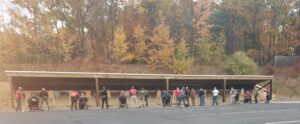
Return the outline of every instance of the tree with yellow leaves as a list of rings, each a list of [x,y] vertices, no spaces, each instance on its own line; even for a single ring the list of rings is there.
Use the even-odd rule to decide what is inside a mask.
[[[124,31],[123,27],[119,26],[116,29],[115,33],[114,35],[115,39],[113,43],[113,47],[114,57],[116,61],[117,59],[117,62],[125,63],[130,62],[133,60],[134,56],[130,53],[128,51],[128,46],[126,42],[126,35]]]
[[[176,51],[174,56],[173,58],[173,62],[171,68],[174,73],[176,73],[185,74],[190,72],[194,62],[194,60],[190,57],[187,45],[184,39],[181,39],[181,40],[176,47]]]

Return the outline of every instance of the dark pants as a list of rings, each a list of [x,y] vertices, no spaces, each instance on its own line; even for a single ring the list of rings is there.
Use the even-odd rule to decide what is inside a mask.
[[[79,102],[79,108],[80,110],[87,109],[87,105],[86,102]]]
[[[107,110],[108,108],[108,98],[106,97],[102,97],[102,110],[104,107],[104,102],[106,105]]]
[[[170,106],[170,99],[162,99],[163,103],[163,107]]]
[[[71,110],[73,110],[74,106],[77,111],[78,107],[77,109],[77,104],[78,98],[76,97],[71,97]]]
[[[256,98],[259,96],[255,95],[255,103],[258,103],[258,99]]]
[[[147,108],[148,106],[148,97],[145,97],[145,104]]]
[[[271,100],[270,95],[267,95],[266,98],[266,103],[265,101],[266,104],[270,103],[270,98]]]
[[[187,106],[188,105],[190,105],[189,100],[189,96],[186,96],[185,98]]]
[[[22,104],[21,99],[16,98],[18,99],[16,99],[17,106],[16,111],[19,112],[17,111],[22,111]]]
[[[42,98],[41,101],[41,106],[40,107],[42,110],[43,106],[44,101],[45,102],[47,106],[48,110],[50,110],[50,108],[49,104],[48,99],[46,99]]]

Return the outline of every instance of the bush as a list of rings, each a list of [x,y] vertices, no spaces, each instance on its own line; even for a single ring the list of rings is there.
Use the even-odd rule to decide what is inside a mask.
[[[224,50],[222,45],[214,43],[211,43],[203,41],[204,42],[200,42],[197,46],[197,57],[200,62],[204,64],[213,65],[222,65],[222,63],[224,59]]]
[[[243,52],[236,52],[236,53],[229,57],[226,62],[224,70],[226,74],[235,75],[245,75],[254,73],[256,71],[257,67],[256,63],[252,60]]]
[[[274,73],[274,68],[272,64],[270,63],[269,63],[264,67],[264,71],[263,74],[268,75],[273,75]]]
[[[180,60],[174,59],[173,62],[171,69],[172,69],[173,73],[180,74],[186,74],[190,72],[193,65],[194,61],[193,59],[188,59]]]

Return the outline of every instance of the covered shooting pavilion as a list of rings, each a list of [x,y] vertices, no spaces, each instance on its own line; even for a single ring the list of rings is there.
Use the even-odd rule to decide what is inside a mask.
[[[5,72],[9,78],[10,83],[11,99],[12,107],[14,107],[14,92],[20,85],[25,90],[39,90],[43,88],[55,90],[90,90],[95,92],[96,101],[96,105],[99,106],[99,89],[103,86],[107,87],[110,90],[126,90],[133,86],[139,89],[143,87],[149,90],[167,90],[165,91],[173,90],[177,87],[188,86],[197,89],[201,88],[208,89],[213,89],[213,87],[217,87],[221,91],[220,93],[223,97],[222,101],[225,102],[226,98],[225,91],[233,87],[236,89],[240,89],[243,88],[247,90],[251,90],[256,86],[254,85],[264,82],[268,82],[262,88],[270,84],[270,91],[272,95],[272,84],[273,76],[255,75],[190,75],[168,74],[148,74],[126,73],[108,73],[86,72],[60,72],[38,71],[5,71]]]

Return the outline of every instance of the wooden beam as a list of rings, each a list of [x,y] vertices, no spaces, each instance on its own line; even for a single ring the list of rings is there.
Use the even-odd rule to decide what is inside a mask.
[[[223,98],[222,102],[226,102],[226,79],[224,79],[223,86]]]
[[[10,91],[10,96],[12,109],[15,109],[14,100],[14,88],[13,90],[14,87],[12,81],[12,77],[7,78],[9,79],[9,91],[10,89],[9,93]]]
[[[273,90],[272,85],[273,84],[271,79],[269,85],[270,83],[270,100],[272,100],[272,94]]]
[[[169,79],[166,79],[166,91],[169,92]]]
[[[99,107],[99,79],[97,78],[95,78],[95,82],[96,92],[96,106]]]

